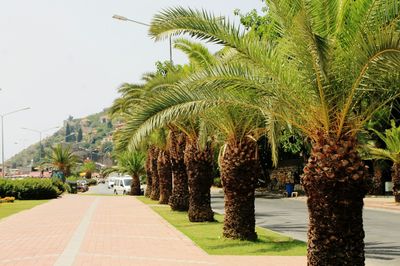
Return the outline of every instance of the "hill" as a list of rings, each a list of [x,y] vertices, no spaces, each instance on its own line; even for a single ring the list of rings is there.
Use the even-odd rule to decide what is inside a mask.
[[[51,151],[51,147],[58,143],[62,143],[66,145],[71,145],[74,152],[81,160],[88,158],[96,162],[107,165],[112,165],[111,153],[113,149],[112,140],[112,133],[115,129],[115,125],[118,125],[118,122],[112,121],[107,114],[107,108],[101,112],[84,117],[75,119],[71,116],[63,122],[63,127],[52,135],[42,140],[42,151],[40,154],[40,142],[36,143],[23,150],[6,161],[6,166],[10,168],[29,168],[38,165],[40,161],[44,159]]]

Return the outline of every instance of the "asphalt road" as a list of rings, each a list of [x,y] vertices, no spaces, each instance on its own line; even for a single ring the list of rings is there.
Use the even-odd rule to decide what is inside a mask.
[[[400,265],[400,212],[381,210],[364,209],[364,228],[366,236],[365,239],[366,265]],[[256,198],[256,221],[257,225],[270,229],[303,241],[307,241],[307,233],[308,215],[305,201],[293,199],[276,199]],[[212,206],[215,212],[223,213],[224,207],[223,194],[213,194],[212,199]]]
[[[99,183],[101,184],[97,184],[99,185],[89,187],[89,190],[84,194],[88,194],[111,195],[113,194],[113,189],[109,189],[107,188],[107,184]]]

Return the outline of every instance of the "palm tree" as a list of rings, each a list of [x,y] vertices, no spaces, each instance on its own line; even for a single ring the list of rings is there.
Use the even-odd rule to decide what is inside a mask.
[[[189,176],[189,186],[195,186],[202,184],[201,190],[195,187],[189,190],[191,202],[193,207],[189,209],[189,219],[192,221],[214,221],[210,203],[210,189],[212,182],[212,176],[209,170],[212,165],[212,159],[211,146],[205,147],[198,145],[198,127],[192,127],[196,122],[174,124],[172,120],[168,127],[177,129],[186,135],[186,143],[190,142],[191,152],[190,154],[194,156],[193,158],[205,158],[201,162],[193,163],[197,161],[183,160],[183,150],[187,144],[183,145],[184,141],[180,142],[180,152],[170,144],[170,151],[173,155],[171,160],[172,164],[172,170],[174,177],[174,188],[170,202],[171,208],[175,209],[183,210],[187,209],[187,195],[188,191],[187,186],[187,176]],[[163,90],[169,89],[175,83],[187,75],[196,68],[213,63],[214,58],[204,46],[192,43],[184,39],[180,39],[175,42],[176,48],[180,49],[189,55],[191,61],[191,65],[182,67],[174,66],[175,67],[168,66],[162,75],[152,76],[145,85],[146,93],[140,95],[140,104],[136,105],[135,111],[141,107],[145,98],[158,93]],[[130,116],[129,121],[123,130],[123,137],[119,139],[123,145],[120,146],[126,146],[130,141],[136,128],[134,116]],[[170,143],[175,143],[174,134],[170,134]],[[118,100],[121,102],[135,102],[133,101],[126,101]],[[149,135],[151,130],[148,130],[147,135]],[[178,208],[178,204],[183,206]],[[185,162],[189,164],[185,166]],[[154,183],[153,186],[158,186]],[[201,193],[201,195],[196,194]]]
[[[94,162],[90,160],[86,160],[82,166],[81,171],[85,173],[85,177],[89,179],[92,177],[92,173],[96,170],[96,166]]]
[[[188,177],[189,191],[189,202],[188,217],[190,222],[197,222],[214,221],[214,214],[211,207],[211,198],[210,189],[213,182],[213,177],[212,172],[214,160],[213,157],[213,153],[212,142],[208,141],[202,144],[198,136],[199,130],[198,125],[194,125],[193,129],[187,136],[184,154],[184,160],[186,167]]]
[[[111,107],[109,112],[112,117],[117,117],[125,121],[129,121],[133,109],[137,106],[141,104],[141,98],[148,93],[149,88],[142,84],[135,84],[123,83],[118,90],[122,96],[116,99]],[[153,144],[149,144],[147,148],[147,157],[145,166],[146,168],[146,190],[145,195],[154,200],[159,200],[160,196],[159,182],[159,178],[157,166],[157,162],[159,151]],[[120,140],[124,134],[123,128],[114,133],[113,137],[116,144],[116,150],[122,153],[128,148],[125,144],[120,144]],[[142,80],[146,82],[149,82],[157,76],[153,73],[147,73],[143,75]]]
[[[142,152],[138,151],[126,151],[117,155],[117,165],[112,167],[111,167],[109,171],[121,173],[130,175],[132,178],[131,191],[131,195],[141,195],[140,180],[140,176],[145,173],[145,156]]]
[[[301,180],[308,197],[307,204],[309,212],[308,249],[308,265],[364,265],[364,235],[362,215],[363,199],[367,190],[366,183],[368,172],[356,150],[357,134],[372,114],[399,95],[398,89],[400,61],[400,38],[398,29],[399,13],[399,0],[381,1],[318,1],[268,0],[267,2],[274,25],[264,39],[255,38],[226,20],[222,20],[207,12],[180,8],[167,9],[154,17],[150,31],[157,40],[173,34],[187,33],[194,37],[224,45],[235,50],[239,59],[216,67],[211,71],[200,73],[172,91],[164,93],[153,100],[163,99],[164,105],[148,106],[158,116],[148,122],[163,124],[156,119],[173,117],[197,113],[212,105],[218,105],[224,100],[257,106],[263,111],[271,112],[278,118],[301,130],[311,141],[312,151]],[[268,40],[269,34],[280,37]]]
[[[160,150],[157,147],[153,146],[150,150],[150,160],[151,164],[150,167],[152,175],[152,179],[151,184],[152,184],[150,198],[153,200],[157,200],[157,202],[160,198],[160,185],[159,180],[158,165],[157,163]]]
[[[173,179],[173,188],[171,196],[169,202],[172,210],[177,211],[187,211],[189,207],[189,199],[188,178],[186,170],[186,166],[184,160],[184,153],[186,145],[186,135],[176,127],[172,126],[170,128],[170,146],[169,153],[170,151],[171,168]]]
[[[151,148],[148,148],[147,151],[146,161],[145,165],[146,173],[146,185],[145,196],[149,198],[150,198],[152,185],[152,180],[151,163]]]
[[[158,171],[160,179],[160,196],[159,203],[162,204],[168,204],[169,202],[172,191],[172,179],[171,164],[169,152],[168,150],[161,150],[159,154],[157,162],[158,164]]]
[[[221,148],[219,161],[225,200],[225,205],[224,228],[223,235],[228,238],[247,240],[256,240],[257,236],[255,229],[255,188],[257,179],[261,174],[261,167],[258,155],[258,149],[257,140],[264,129],[260,130],[265,124],[264,118],[254,110],[250,110],[239,107],[232,106],[228,107],[221,107],[207,112],[206,119],[211,124],[223,135],[224,144]]]
[[[386,129],[384,134],[372,129],[379,138],[385,143],[386,147],[385,149],[375,147],[371,145],[367,146],[367,151],[372,159],[378,159],[389,160],[393,162],[392,171],[393,194],[395,198],[395,202],[400,202],[400,127],[396,127],[395,122],[392,120],[390,129]]]
[[[52,165],[57,169],[62,172],[65,177],[67,177],[71,175],[71,169],[75,164],[77,162],[77,158],[73,153],[71,149],[71,146],[63,146],[62,144],[58,144],[50,149],[52,150],[52,151],[48,158],[47,163],[49,163]]]

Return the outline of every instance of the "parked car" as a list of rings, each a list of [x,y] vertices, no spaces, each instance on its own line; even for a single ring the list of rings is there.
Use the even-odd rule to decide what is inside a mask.
[[[124,194],[122,195],[130,194],[131,191],[132,177],[128,176],[122,176],[124,177],[119,177],[115,178],[114,190],[114,194],[118,195],[119,194]]]
[[[89,190],[89,188],[88,184],[86,180],[77,180],[77,187],[78,191],[85,192]]]
[[[107,180],[107,186],[109,189],[113,188],[115,181],[115,177],[109,177]]]

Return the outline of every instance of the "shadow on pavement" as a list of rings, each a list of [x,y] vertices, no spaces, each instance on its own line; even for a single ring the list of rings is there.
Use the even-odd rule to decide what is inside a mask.
[[[392,243],[372,242],[366,242],[365,244],[365,248],[366,258],[376,259],[383,260],[392,260],[399,257],[400,255],[400,246],[396,245],[389,245]]]

